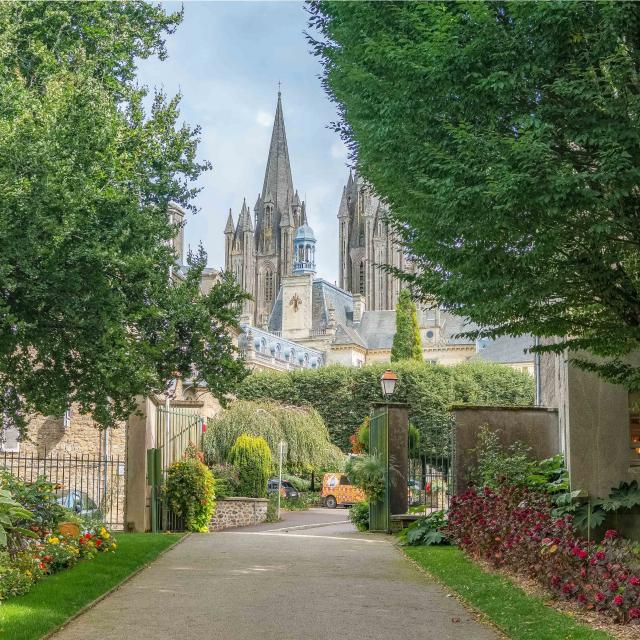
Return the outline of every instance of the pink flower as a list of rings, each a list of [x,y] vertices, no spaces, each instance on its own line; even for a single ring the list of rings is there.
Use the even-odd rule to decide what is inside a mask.
[[[579,558],[584,560],[585,559],[588,557],[588,552],[585,550],[580,549],[578,553]]]
[[[621,606],[623,603],[623,597],[620,595],[616,595],[613,600],[613,603],[617,606]]]
[[[629,617],[633,619],[639,619],[640,617],[640,608],[636,607],[629,609]]]
[[[605,593],[599,592],[595,594],[595,600],[600,603],[604,602],[606,599]]]
[[[634,576],[628,579],[629,584],[633,586],[637,586],[640,585],[640,578]]]
[[[596,551],[595,558],[598,560],[604,560],[606,556],[605,552],[603,551],[598,551],[597,553]]]
[[[605,539],[610,540],[615,539],[618,535],[617,531],[612,529],[605,531]]]

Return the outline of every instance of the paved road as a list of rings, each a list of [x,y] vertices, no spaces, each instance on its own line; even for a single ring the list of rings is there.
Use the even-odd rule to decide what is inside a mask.
[[[314,509],[286,514],[283,522],[211,534],[194,534],[55,636],[55,640],[128,640],[332,640],[498,640],[495,631],[476,622],[467,610],[407,561],[386,536],[358,533],[347,521],[347,511]]]

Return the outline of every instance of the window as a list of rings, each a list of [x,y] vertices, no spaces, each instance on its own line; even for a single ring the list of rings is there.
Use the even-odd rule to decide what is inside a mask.
[[[365,291],[365,268],[364,261],[360,261],[359,274],[359,293],[364,295]]]
[[[434,332],[430,330],[426,332],[426,337],[431,340],[434,336]]]
[[[351,483],[348,477],[344,475],[343,474],[340,478],[340,485],[351,485]]]
[[[270,270],[265,273],[265,301],[270,303],[273,299],[274,293],[274,273]]]

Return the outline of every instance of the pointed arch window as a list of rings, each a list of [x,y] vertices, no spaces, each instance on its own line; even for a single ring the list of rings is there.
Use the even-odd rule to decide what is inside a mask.
[[[360,261],[359,272],[359,293],[364,295],[365,291],[365,268],[364,261]]]
[[[271,227],[272,223],[272,207],[268,205],[265,209],[265,227]]]

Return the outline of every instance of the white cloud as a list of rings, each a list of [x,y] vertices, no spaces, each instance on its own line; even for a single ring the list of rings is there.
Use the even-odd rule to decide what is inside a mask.
[[[256,118],[256,122],[260,125],[264,127],[268,127],[272,125],[273,116],[268,113],[264,111],[258,111]]]

